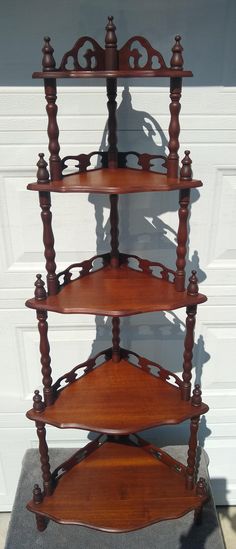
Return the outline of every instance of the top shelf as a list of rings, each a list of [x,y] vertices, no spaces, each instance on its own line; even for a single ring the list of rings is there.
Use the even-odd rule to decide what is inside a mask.
[[[164,78],[166,77],[171,78],[175,78],[192,77],[193,75],[192,71],[183,70],[179,70],[169,68],[165,69],[156,69],[147,70],[143,69],[117,70],[86,70],[88,69],[80,70],[64,70],[64,71],[57,69],[49,71],[39,72],[35,72],[32,74],[32,78],[37,79],[42,79],[77,78],[142,78],[157,77]]]
[[[54,50],[51,45],[49,36],[44,38],[42,66],[42,72],[33,72],[33,78],[55,79],[60,78],[106,78],[167,77],[172,79],[193,76],[191,71],[184,70],[183,62],[181,39],[179,35],[175,35],[175,42],[171,50],[172,53],[169,65],[167,65],[162,55],[157,49],[153,48],[149,41],[144,37],[137,35],[132,36],[122,47],[118,49],[117,44],[116,27],[113,21],[113,17],[109,15],[107,24],[105,28],[105,44],[102,48],[95,39],[89,36],[83,36],[78,39],[71,49],[64,54],[58,68],[53,55]]]

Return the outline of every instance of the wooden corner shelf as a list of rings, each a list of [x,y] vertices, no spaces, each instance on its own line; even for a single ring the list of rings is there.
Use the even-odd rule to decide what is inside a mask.
[[[186,488],[185,467],[168,456],[162,450],[152,448],[153,454],[149,453],[144,447],[139,447],[130,443],[107,441],[96,448],[80,461],[81,457],[80,453],[74,457],[74,464],[67,467],[64,463],[61,467],[63,472],[57,482],[52,495],[44,497],[42,503],[35,504],[32,499],[27,506],[29,510],[42,516],[63,524],[77,524],[109,532],[126,532],[147,526],[162,520],[177,518],[193,510],[197,510],[208,497],[197,495],[196,488],[190,491]]]
[[[176,291],[174,283],[141,271],[136,270],[126,265],[121,265],[119,268],[115,269],[108,265],[101,269],[97,270],[70,282],[61,288],[57,294],[46,298],[39,301],[34,298],[27,300],[26,306],[30,308],[56,312],[66,314],[85,313],[89,314],[106,315],[115,317],[133,315],[140,313],[168,310],[204,303],[207,298],[202,293],[195,296],[188,295],[187,291],[180,292]]]
[[[129,434],[159,425],[179,423],[194,416],[203,414],[208,411],[208,406],[203,403],[197,407],[192,405],[190,401],[181,400],[181,387],[173,385],[174,379],[170,382],[145,371],[123,358],[117,364],[110,359],[89,372],[59,391],[54,404],[45,408],[41,413],[32,409],[26,414],[29,419],[53,425],[59,428],[78,428],[112,434]]]
[[[32,409],[27,412],[27,417],[35,422],[39,444],[43,489],[37,483],[33,489],[33,498],[26,507],[35,514],[38,531],[45,530],[49,519],[65,524],[77,524],[110,532],[128,532],[163,520],[177,518],[194,509],[196,519],[199,523],[203,505],[209,496],[205,480],[196,478],[197,435],[200,416],[208,411],[208,406],[202,402],[201,389],[197,383],[192,391],[192,362],[197,306],[205,302],[207,297],[199,292],[196,270],[186,274],[186,263],[188,251],[188,220],[191,189],[201,187],[203,182],[192,178],[190,151],[186,150],[179,167],[180,101],[182,90],[182,78],[192,76],[191,71],[185,70],[180,36],[176,35],[168,65],[161,54],[143,36],[132,36],[123,46],[118,48],[113,16],[108,16],[104,48],[89,36],[81,36],[56,65],[49,36],[44,38],[42,70],[33,74],[33,78],[43,78],[48,119],[49,170],[43,153],[39,153],[36,182],[28,184],[28,190],[38,191],[43,227],[43,238],[47,277],[47,289],[40,273],[36,275],[34,298],[26,301],[26,306],[35,310],[38,322],[43,397],[37,389],[34,393]],[[166,192],[179,190],[178,227],[176,231],[176,268],[171,269],[159,262],[120,252],[119,245],[119,195],[126,193]],[[170,120],[168,128],[168,154],[151,154],[134,150],[118,151],[116,110],[117,78],[128,78],[168,77],[170,81]],[[108,193],[110,202],[110,251],[71,265],[57,274],[51,207],[51,192],[66,193]],[[59,129],[57,118],[57,78],[101,78],[105,79],[108,113],[107,121],[108,135],[108,150],[97,150],[60,157]],[[132,351],[125,350],[120,345],[120,317],[150,312],[169,311],[186,307],[186,328],[183,337],[183,367],[182,378]],[[65,314],[87,314],[112,316],[111,347],[73,368],[53,383],[47,318],[50,311]],[[81,429],[96,431],[100,435],[52,472],[46,436],[46,424],[62,429]],[[179,463],[162,450],[146,442],[134,433],[159,426],[180,423],[189,419],[190,431],[186,465]],[[175,371],[180,371],[180,364],[174,364]]]
[[[142,192],[150,192],[169,191],[201,187],[203,182],[196,180],[187,181],[176,178],[169,178],[164,174],[130,168],[120,168],[114,169],[103,168],[84,172],[78,172],[71,175],[64,176],[62,179],[46,183],[39,183],[39,182],[28,184],[27,189],[37,191],[65,193],[78,192],[101,193],[118,194]]]

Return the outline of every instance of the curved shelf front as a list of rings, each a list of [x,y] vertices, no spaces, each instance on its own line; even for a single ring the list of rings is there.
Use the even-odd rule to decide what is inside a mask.
[[[50,424],[60,428],[80,428],[110,434],[127,434],[164,424],[176,424],[194,416],[203,414],[208,411],[208,405],[195,406],[191,405],[191,401],[181,401],[181,391],[178,387],[147,372],[122,358],[118,363],[109,360],[83,376],[58,392],[58,397],[54,404],[46,407],[40,414],[32,409],[26,414],[28,418],[37,421]]]
[[[82,192],[120,194],[140,192],[147,192],[168,191],[193,188],[202,186],[202,182],[198,180],[185,180],[169,178],[164,174],[160,174],[154,172],[130,168],[118,168],[114,169],[106,168],[90,170],[84,172],[78,172],[71,175],[64,176],[61,180],[51,181],[47,183],[34,183],[28,184],[27,189],[37,191],[46,191],[63,193]]]
[[[138,447],[130,444],[111,441],[104,443],[78,463],[66,470],[66,464],[61,465],[62,473],[51,496],[45,496],[42,502],[36,504],[31,500],[26,507],[33,512],[63,524],[77,524],[104,531],[113,532],[126,532],[138,529],[155,523],[162,520],[177,518],[195,509],[199,509],[206,500],[207,496],[198,496],[195,489],[187,490],[185,486],[185,468],[160,450],[161,460],[155,457],[142,447]]]
[[[166,68],[167,69],[151,69],[147,70],[143,69],[136,69],[124,70],[125,69],[116,70],[54,70],[42,72],[34,72],[32,76],[34,79],[41,78],[45,79],[50,78],[56,79],[57,78],[125,78],[132,78],[159,77],[177,78],[188,77],[192,77],[193,75],[192,71],[186,70]]]
[[[195,305],[205,302],[208,299],[202,293],[195,296],[188,295],[187,291],[181,292],[177,292],[173,283],[157,277],[145,272],[136,270],[124,264],[117,268],[113,268],[108,265],[96,271],[91,272],[87,275],[70,282],[61,288],[57,294],[53,296],[49,296],[43,300],[30,299],[26,302],[26,306],[33,309],[44,310],[67,314],[81,313],[114,316],[126,316],[149,312],[168,310],[172,310],[186,306]]]

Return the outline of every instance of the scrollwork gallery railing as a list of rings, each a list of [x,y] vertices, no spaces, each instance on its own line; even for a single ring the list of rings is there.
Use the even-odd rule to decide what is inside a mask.
[[[117,152],[117,168],[127,168],[128,156],[133,156],[137,158],[137,166],[146,171],[152,171],[155,173],[163,173],[156,170],[151,170],[154,165],[151,160],[162,160],[161,166],[166,170],[167,168],[167,157],[164,155],[159,155],[144,153],[140,153],[136,151],[129,151],[125,152]],[[68,155],[61,160],[61,164],[62,172],[69,167],[67,163],[70,159],[75,162],[74,168],[78,169],[79,173],[86,172],[88,167],[91,166],[91,159],[93,156],[97,156],[101,158],[101,163],[101,168],[108,168],[108,151],[93,151],[87,154],[83,153],[78,155]],[[100,166],[98,166],[92,169],[99,169]]]

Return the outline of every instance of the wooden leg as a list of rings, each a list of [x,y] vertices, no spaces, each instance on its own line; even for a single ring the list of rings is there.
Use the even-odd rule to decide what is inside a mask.
[[[41,359],[42,371],[41,369],[42,375],[42,379],[44,387],[44,398],[46,406],[53,404],[54,398],[52,387],[52,381],[51,372],[52,372],[50,364],[51,364],[50,351],[50,347],[47,334],[48,330],[47,317],[47,311],[37,310],[38,328],[40,336],[40,347]]]
[[[49,520],[42,516],[38,514],[36,514],[36,522],[37,528],[40,532],[44,531],[47,527]]]
[[[120,360],[120,345],[119,347],[120,341],[120,319],[116,317],[115,317],[113,318],[112,319],[112,358],[113,362],[119,362]]]
[[[42,474],[43,478],[44,492],[47,496],[51,495],[52,491],[52,479],[51,475],[49,458],[47,442],[46,441],[46,430],[44,424],[40,422],[36,422],[37,432],[38,437],[39,441],[39,449],[41,464]]]
[[[187,462],[186,475],[186,486],[189,490],[193,489],[195,480],[196,472],[195,468],[196,462],[197,440],[197,435],[199,423],[199,415],[198,417],[194,417],[191,419],[190,432],[189,446]]]
[[[195,319],[197,310],[197,306],[188,306],[186,310],[187,314],[186,323],[186,334],[184,344],[183,376],[182,395],[182,399],[186,401],[190,399],[191,393],[192,364],[193,349],[194,343],[194,335]]]

